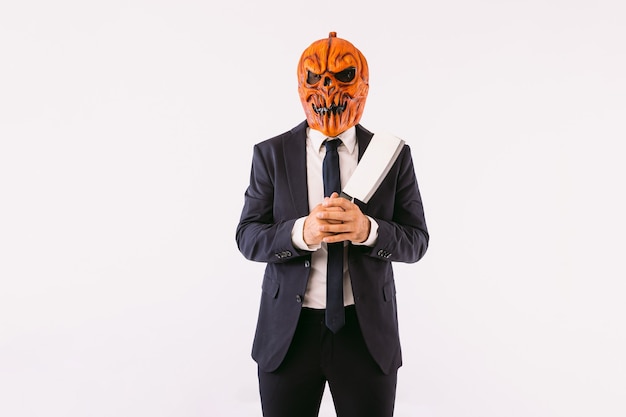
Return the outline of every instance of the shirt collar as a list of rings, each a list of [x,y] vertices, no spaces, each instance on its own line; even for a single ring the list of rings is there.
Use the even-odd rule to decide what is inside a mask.
[[[356,128],[353,126],[336,137],[340,138],[343,144],[351,155],[354,151],[357,143],[356,138]],[[311,128],[308,128],[308,136],[315,150],[316,149],[321,149],[323,143],[328,137],[321,132]]]

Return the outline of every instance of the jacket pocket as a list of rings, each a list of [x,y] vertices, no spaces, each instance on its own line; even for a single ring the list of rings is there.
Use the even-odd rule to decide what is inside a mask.
[[[279,283],[269,276],[265,275],[262,285],[262,291],[267,294],[272,298],[276,298],[279,290]]]
[[[387,302],[392,301],[396,293],[395,286],[393,281],[389,282],[383,286],[383,297],[385,302]]]

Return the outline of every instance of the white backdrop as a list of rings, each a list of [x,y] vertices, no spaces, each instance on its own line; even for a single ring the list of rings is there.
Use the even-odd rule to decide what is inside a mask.
[[[8,417],[223,417],[260,416],[255,364],[250,357],[263,265],[245,261],[236,248],[234,234],[247,184],[253,144],[291,128],[304,119],[297,94],[295,71],[300,52],[332,30],[355,44],[368,59],[371,74],[369,99],[361,123],[371,130],[388,130],[405,139],[411,145],[431,235],[430,250],[419,264],[396,266],[404,364],[399,373],[397,417],[621,417],[626,415],[625,250],[624,154],[626,97],[625,8],[622,0],[441,1],[437,2],[379,1],[310,2],[233,0],[228,2],[120,0],[93,2],[4,1],[0,7],[0,415]],[[326,395],[321,416],[332,416],[332,405]]]

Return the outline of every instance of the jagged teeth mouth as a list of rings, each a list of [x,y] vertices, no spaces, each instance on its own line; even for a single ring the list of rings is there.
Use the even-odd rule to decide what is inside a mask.
[[[316,114],[324,116],[330,114],[334,115],[338,115],[342,113],[345,109],[347,105],[347,102],[344,102],[344,103],[340,105],[332,104],[331,106],[327,107],[317,107],[313,102],[312,104],[312,108],[315,112]]]

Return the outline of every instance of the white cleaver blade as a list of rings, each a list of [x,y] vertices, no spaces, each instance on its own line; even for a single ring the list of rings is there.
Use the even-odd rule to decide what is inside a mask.
[[[351,177],[342,191],[341,196],[350,200],[359,200],[366,204],[388,173],[403,148],[405,141],[395,136],[385,132],[381,132],[374,135]]]

